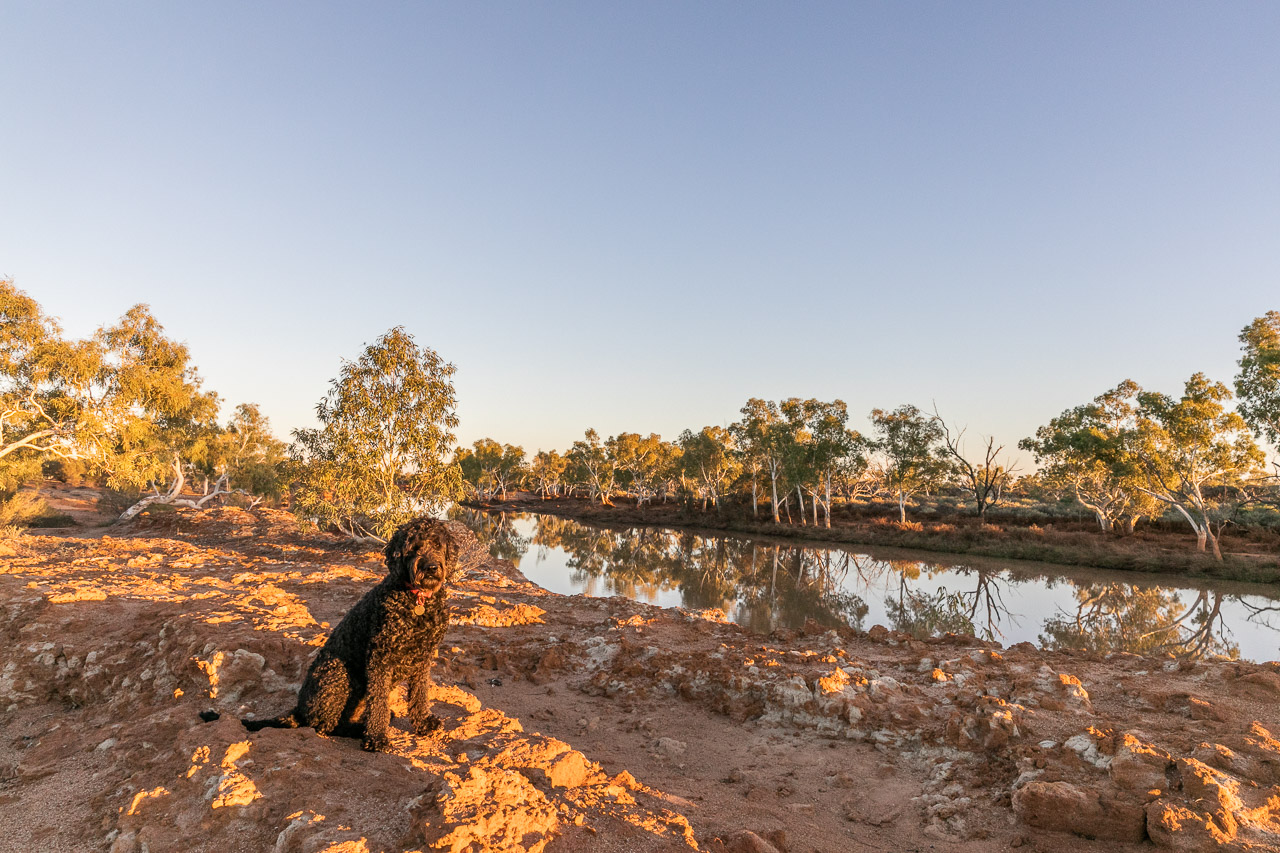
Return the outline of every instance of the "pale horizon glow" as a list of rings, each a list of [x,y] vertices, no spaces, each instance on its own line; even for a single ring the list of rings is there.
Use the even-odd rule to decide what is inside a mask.
[[[1048,419],[1128,379],[1173,394],[1194,371],[1231,384],[1243,326],[1280,303],[1280,52],[1280,6],[1258,3],[816,3],[798,7],[706,3],[340,6],[14,3],[4,5],[0,105],[11,123],[0,139],[0,269],[79,337],[143,302],[191,353],[206,386],[224,399],[224,418],[240,402],[257,402],[280,437],[314,423],[314,409],[342,364],[396,324],[455,365],[461,444],[486,436],[535,450],[566,448],[586,430],[660,434],[733,422],[748,397],[844,399],[860,431],[870,410],[912,403],[1011,449]]]

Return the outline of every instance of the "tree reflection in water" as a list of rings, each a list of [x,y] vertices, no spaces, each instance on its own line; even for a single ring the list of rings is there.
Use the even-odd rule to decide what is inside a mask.
[[[737,611],[729,611],[736,622],[754,630],[765,631],[778,627],[801,627],[810,619],[826,627],[845,625],[861,629],[869,608],[864,598],[844,587],[852,561],[852,554],[824,549],[810,549],[738,540],[750,554],[750,565],[738,575],[736,589]]]
[[[449,516],[465,523],[488,545],[493,556],[518,561],[531,544],[539,547],[539,559],[545,558],[547,548],[563,550],[573,585],[589,595],[618,595],[652,601],[663,590],[679,590],[683,606],[694,609],[719,609],[741,624],[763,632],[778,627],[801,627],[809,619],[828,627],[849,625],[860,629],[868,609],[866,602],[843,586],[853,556],[843,552],[758,543],[731,536],[710,536],[652,528],[612,529],[590,526],[555,516],[535,516],[532,539],[520,536],[511,525],[512,514],[488,514],[455,506]]]
[[[1223,618],[1221,593],[1200,590],[1190,605],[1185,605],[1177,590],[1162,588],[1145,588],[1119,583],[1079,585],[1075,590],[1077,606],[1074,614],[1062,612],[1046,620],[1040,642],[1045,648],[1083,648],[1102,653],[1120,651],[1147,654],[1171,653],[1177,657],[1198,658],[1210,654],[1239,658],[1239,648],[1231,639]]]
[[[855,570],[853,578],[859,588],[866,589],[877,586],[884,590],[881,599],[890,624],[895,629],[921,638],[949,633],[970,635],[993,639],[1004,638],[1002,626],[1017,621],[1004,604],[998,572],[958,566],[944,568],[915,560],[878,560],[865,555],[841,554]],[[943,575],[952,579],[973,578],[972,588],[952,590],[943,585],[932,590],[916,588],[924,578],[930,580]]]
[[[589,595],[617,594],[652,602],[662,592],[678,592],[682,605],[692,609],[720,609],[736,622],[761,633],[780,627],[797,628],[812,620],[826,627],[845,625],[864,630],[873,600],[893,628],[922,638],[951,632],[1006,642],[1035,638],[1042,647],[1054,649],[1081,648],[1103,653],[1120,651],[1194,658],[1209,655],[1240,656],[1239,644],[1233,641],[1224,605],[1231,602],[1231,618],[1259,631],[1280,632],[1280,602],[1258,596],[1067,578],[960,565],[946,566],[912,560],[881,560],[829,547],[801,547],[739,537],[650,528],[607,529],[553,516],[487,514],[456,508],[451,513],[478,533],[494,555],[517,562],[535,544],[540,563],[552,548],[562,550],[573,586]],[[1014,612],[1006,603],[1009,590],[1024,584],[1044,590],[1060,590],[1058,609],[1044,618],[1038,636],[1020,623],[1037,615]],[[521,518],[521,529],[533,532],[522,536],[511,522]]]
[[[515,530],[513,522],[524,514],[508,513],[483,513],[455,505],[447,513],[448,519],[461,521],[478,536],[481,542],[487,544],[491,555],[496,558],[503,559],[516,563],[527,553],[530,543],[528,538],[521,535]]]

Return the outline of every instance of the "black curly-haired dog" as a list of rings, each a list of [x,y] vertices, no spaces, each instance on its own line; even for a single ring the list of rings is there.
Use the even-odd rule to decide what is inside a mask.
[[[446,583],[457,564],[457,544],[443,521],[422,517],[404,524],[394,534],[384,550],[389,575],[359,600],[339,623],[311,663],[294,709],[282,716],[270,719],[242,721],[246,729],[312,727],[321,735],[362,736],[365,750],[386,750],[390,744],[387,735],[391,717],[389,698],[396,684],[408,679],[410,720],[415,734],[427,734],[441,727],[438,719],[430,713],[430,671],[439,643],[447,627]]]

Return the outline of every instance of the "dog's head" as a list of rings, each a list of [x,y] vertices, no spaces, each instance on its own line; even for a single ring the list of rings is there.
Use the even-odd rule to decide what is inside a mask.
[[[457,547],[445,524],[433,518],[423,517],[411,521],[398,528],[384,549],[389,575],[410,590],[428,596],[433,595],[442,588],[453,572],[457,563]]]

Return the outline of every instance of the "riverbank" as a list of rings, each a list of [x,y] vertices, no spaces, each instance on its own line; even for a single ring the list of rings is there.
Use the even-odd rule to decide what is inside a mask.
[[[5,543],[0,580],[7,643],[0,650],[0,819],[26,850],[140,853],[144,850],[422,853],[439,850],[773,853],[944,849],[972,853],[1014,848],[1061,853],[1136,853],[1152,849],[1276,849],[1280,834],[1280,772],[1276,768],[1280,666],[1041,651],[1026,643],[1006,648],[957,634],[925,641],[883,628],[780,630],[762,638],[707,612],[657,608],[625,599],[556,595],[530,583],[506,561],[484,558],[477,547],[450,590],[452,622],[441,648],[432,695],[443,729],[418,738],[397,718],[389,753],[365,754],[356,740],[318,737],[311,729],[244,732],[239,717],[277,713],[292,702],[308,660],[333,625],[383,573],[379,549],[300,529],[286,513],[229,509],[163,512],[103,531],[27,534]]]
[[[925,551],[1033,561],[1053,564],[1262,583],[1280,583],[1280,556],[1255,545],[1247,551],[1227,551],[1222,562],[1194,550],[1194,538],[1161,531],[1122,536],[1058,525],[983,524],[974,519],[954,518],[938,521],[909,521],[904,525],[878,517],[868,517],[835,510],[831,528],[797,523],[774,523],[766,517],[754,518],[749,510],[701,511],[676,503],[653,503],[640,507],[617,498],[614,506],[604,506],[584,498],[543,498],[531,493],[512,493],[505,501],[469,502],[465,505],[484,511],[544,513],[607,526],[654,526],[781,538],[822,544],[886,546]]]

